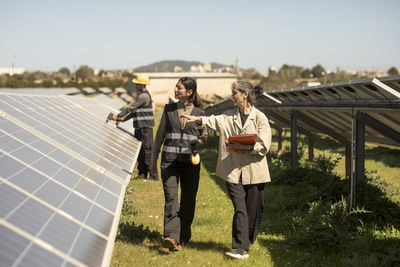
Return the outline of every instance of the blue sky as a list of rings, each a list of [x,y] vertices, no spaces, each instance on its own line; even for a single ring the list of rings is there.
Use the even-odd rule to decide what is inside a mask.
[[[250,0],[244,1],[228,0],[177,1],[173,0],[147,1],[98,0],[94,1],[76,0],[63,1],[55,0],[0,0],[0,67],[22,67],[30,71],[57,71],[60,67],[77,68],[81,65],[88,65],[93,68],[106,70],[132,68],[163,60],[174,59],[215,62],[231,65],[235,64],[235,57],[239,57],[241,68],[255,68],[263,73],[271,65],[279,68],[284,64],[312,67],[319,63],[327,69],[387,70],[392,66],[400,67],[400,0],[341,0],[265,1]]]

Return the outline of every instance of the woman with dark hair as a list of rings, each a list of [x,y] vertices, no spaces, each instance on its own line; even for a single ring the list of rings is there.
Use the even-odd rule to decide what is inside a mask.
[[[225,180],[228,192],[234,207],[234,214],[232,228],[232,247],[234,251],[226,252],[227,257],[238,259],[245,259],[249,257],[248,251],[250,246],[255,242],[261,223],[264,205],[264,187],[265,183],[269,182],[270,178],[266,155],[269,150],[271,141],[271,130],[266,115],[254,107],[256,97],[261,95],[263,91],[261,87],[253,87],[251,83],[244,81],[239,81],[232,84],[232,99],[237,108],[229,111],[225,114],[214,116],[204,116],[180,115],[189,122],[193,122],[210,128],[220,132],[220,137],[218,158],[216,170],[216,175]],[[228,142],[230,136],[250,135],[251,134],[256,134],[256,139],[254,144],[244,144],[237,142]]]
[[[172,251],[178,251],[182,249],[182,244],[186,244],[191,239],[191,225],[194,217],[196,197],[199,183],[200,164],[191,161],[192,151],[189,147],[193,149],[198,150],[207,138],[207,132],[204,127],[198,127],[194,122],[187,122],[186,118],[179,116],[183,115],[204,116],[204,110],[200,108],[201,104],[200,96],[197,93],[197,85],[194,79],[187,77],[179,79],[174,90],[175,97],[179,102],[165,105],[163,113],[156,135],[152,151],[152,169],[156,171],[157,161],[161,146],[163,144],[161,164],[160,165],[165,200],[164,215],[164,237],[163,246]],[[181,196],[179,206],[178,205],[178,186],[179,182],[181,189]]]

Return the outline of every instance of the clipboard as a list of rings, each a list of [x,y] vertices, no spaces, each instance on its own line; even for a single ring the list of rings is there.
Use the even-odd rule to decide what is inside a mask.
[[[257,135],[255,134],[245,134],[247,135],[229,136],[228,140],[228,144],[229,143],[237,142],[245,145],[250,145],[255,143]],[[244,149],[242,149],[229,147],[229,151],[240,151]]]

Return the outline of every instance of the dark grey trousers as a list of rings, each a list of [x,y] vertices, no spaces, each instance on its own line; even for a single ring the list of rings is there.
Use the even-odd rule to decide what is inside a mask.
[[[244,249],[248,251],[250,244],[254,243],[260,228],[264,205],[264,187],[265,183],[247,185],[237,184],[226,182],[228,192],[234,207],[234,214],[232,228],[232,249]]]
[[[148,174],[150,174],[150,179],[158,180],[158,175],[157,170],[155,173],[151,168],[151,149],[153,145],[153,128],[137,128],[136,127],[134,136],[140,141],[142,142],[141,148],[139,153],[137,163],[138,161],[138,171],[139,175],[143,175],[147,178]]]
[[[196,165],[192,165],[191,163],[182,163],[178,165],[161,168],[161,174],[163,185],[165,201],[164,214],[164,237],[169,237],[174,239],[179,243],[187,243],[191,237],[191,225],[194,217],[197,191],[198,191],[199,180],[200,164]],[[180,181],[181,192],[181,196],[178,210],[178,185]]]

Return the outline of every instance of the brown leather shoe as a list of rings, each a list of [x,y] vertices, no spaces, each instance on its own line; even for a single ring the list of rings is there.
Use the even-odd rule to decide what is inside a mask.
[[[181,251],[183,249],[181,245],[174,239],[169,237],[167,237],[163,239],[162,245],[164,248],[168,248],[171,251]]]

